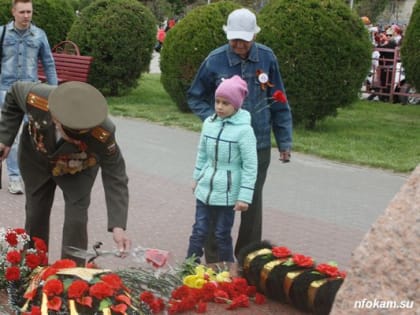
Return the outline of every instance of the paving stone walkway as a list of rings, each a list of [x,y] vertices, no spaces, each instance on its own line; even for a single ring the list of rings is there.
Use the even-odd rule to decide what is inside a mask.
[[[348,267],[351,254],[371,225],[382,212],[407,179],[407,174],[397,174],[385,171],[337,163],[293,152],[291,163],[281,164],[277,152],[273,148],[272,159],[264,192],[264,228],[263,237],[277,245],[287,246],[293,251],[312,256],[318,263],[335,260],[343,270]],[[171,251],[174,263],[182,261],[185,255],[194,217],[194,200],[191,190],[191,178],[199,134],[181,129],[161,126],[140,120],[114,117],[117,128],[117,139],[125,156],[130,182],[130,208],[128,230],[134,247],[139,246],[164,249]],[[103,241],[103,249],[113,249],[113,242],[110,233],[106,232],[105,203],[99,175],[94,188],[89,215],[89,232],[90,242]],[[22,227],[24,222],[24,196],[11,195],[7,191],[7,180],[4,173],[3,188],[0,192],[1,227]],[[63,201],[61,192],[57,191],[51,220],[50,261],[58,260],[63,216]],[[255,306],[228,314],[301,314],[294,309],[275,302],[270,302],[263,306]],[[135,265],[137,260],[130,258],[124,260],[116,259],[103,259],[98,262],[106,268],[122,268]],[[225,314],[224,308],[212,304],[208,314]],[[233,238],[237,236],[238,216],[233,231]]]

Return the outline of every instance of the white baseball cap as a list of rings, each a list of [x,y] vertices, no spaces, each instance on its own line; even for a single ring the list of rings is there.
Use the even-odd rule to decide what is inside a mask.
[[[252,41],[254,37],[261,29],[257,26],[256,21],[256,17],[254,13],[247,9],[243,8],[235,10],[228,15],[227,25],[223,25],[223,29],[226,33],[228,40],[239,39],[247,41]]]

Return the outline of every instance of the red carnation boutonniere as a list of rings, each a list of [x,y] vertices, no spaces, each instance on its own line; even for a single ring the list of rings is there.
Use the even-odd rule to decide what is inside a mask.
[[[276,90],[271,97],[266,98],[261,101],[254,109],[254,112],[257,113],[263,110],[268,107],[270,107],[273,103],[277,102],[283,104],[287,104],[287,98],[284,92],[280,90]]]
[[[274,93],[272,98],[276,101],[282,103],[286,103],[287,101],[287,99],[284,93],[280,90],[276,90]]]

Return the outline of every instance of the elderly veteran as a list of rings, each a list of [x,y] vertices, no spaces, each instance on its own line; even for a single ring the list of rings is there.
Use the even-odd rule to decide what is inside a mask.
[[[244,7],[233,11],[228,15],[227,24],[223,27],[228,42],[210,52],[201,65],[187,93],[189,108],[204,121],[208,117],[214,115],[214,92],[223,80],[237,75],[247,82],[248,94],[244,101],[242,108],[250,112],[252,125],[257,141],[258,168],[253,200],[247,211],[241,212],[241,219],[235,247],[235,254],[237,258],[241,250],[250,244],[261,241],[262,237],[263,217],[263,189],[271,159],[271,134],[273,133],[279,153],[279,159],[284,162],[290,161],[292,144],[292,115],[290,106],[287,100],[284,86],[277,59],[271,48],[256,42],[256,37],[260,30],[254,13]],[[205,248],[206,263],[217,263],[213,228],[210,227],[209,241]],[[279,101],[273,96],[277,93],[284,95],[284,101]]]
[[[70,246],[86,249],[88,244],[87,224],[91,190],[100,167],[106,202],[108,218],[108,231],[113,233],[113,238],[120,252],[125,253],[130,249],[131,243],[125,232],[127,220],[128,204],[128,178],[126,174],[125,162],[115,139],[115,126],[107,116],[107,103],[103,95],[95,88],[87,83],[77,82],[69,82],[56,86],[38,83],[16,82],[8,91],[1,115],[0,130],[0,159],[5,160],[25,114],[29,117],[24,126],[19,147],[19,163],[26,190],[26,217],[25,228],[29,235],[41,238],[48,244],[50,215],[56,186],[61,187],[65,203],[62,242],[62,258],[73,258],[79,265],[84,265],[84,260],[70,256],[66,249]]]

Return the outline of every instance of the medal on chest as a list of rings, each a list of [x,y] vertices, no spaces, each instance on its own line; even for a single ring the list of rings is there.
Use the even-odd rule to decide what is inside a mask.
[[[33,120],[30,120],[28,126],[29,133],[32,138],[33,141],[35,146],[35,149],[40,152],[45,154],[48,152],[47,151],[44,140],[44,135],[40,132],[41,126],[42,125],[38,122]]]
[[[78,153],[72,153],[60,155],[55,159],[50,162],[54,165],[52,171],[53,176],[59,176],[67,174],[74,174],[82,171],[87,168],[95,166],[97,163],[96,157],[92,154],[83,151]]]

